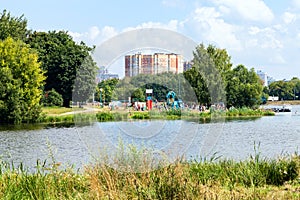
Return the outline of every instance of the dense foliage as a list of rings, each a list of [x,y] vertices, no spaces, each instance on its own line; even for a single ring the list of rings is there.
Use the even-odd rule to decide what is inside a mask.
[[[294,77],[293,79],[289,81],[285,81],[283,80],[274,82],[269,85],[269,95],[272,96],[278,96],[280,100],[299,100],[300,98],[300,82],[299,78]]]
[[[28,36],[29,32],[27,29],[27,21],[24,17],[23,15],[19,17],[15,17],[11,16],[10,12],[8,12],[5,10],[1,13],[0,14],[0,40],[3,40],[9,37],[13,38],[14,39],[19,39],[25,41],[26,37]]]
[[[8,38],[0,42],[0,113],[0,122],[7,123],[34,122],[38,120],[41,111],[40,104],[40,100],[42,96],[42,88],[45,79],[44,74],[40,67],[37,54],[24,43],[19,40],[16,41],[11,38]]]
[[[61,95],[57,92],[56,93],[55,89],[51,89],[53,90],[47,91],[45,92],[42,99],[42,104],[45,106],[62,106],[63,104],[63,99]]]
[[[194,102],[197,100],[195,94],[187,80],[184,78],[183,74],[165,73],[160,73],[162,74],[152,75],[141,74],[133,77],[126,77],[118,82],[113,92],[113,98],[117,100],[127,100],[129,96],[134,100],[141,100],[145,101],[145,97],[146,89],[153,89],[153,100],[164,101],[166,100],[166,96],[169,91],[173,91],[177,94],[176,98],[181,99],[185,102]]]
[[[111,102],[112,98],[113,92],[115,89],[116,85],[117,85],[119,80],[114,78],[115,79],[110,79],[102,81],[99,83],[98,83],[95,96],[96,101],[99,101],[100,99],[100,95],[101,95],[101,101],[104,102]],[[100,94],[100,90],[102,90],[101,93],[101,94]]]
[[[74,87],[75,79],[77,85],[84,91],[76,95],[83,102],[82,96],[88,96],[80,94],[86,92],[86,88],[90,88],[90,82],[94,83],[96,70],[96,65],[90,57],[91,48],[85,45],[84,43],[76,44],[68,33],[63,31],[51,31],[49,32],[34,32],[28,36],[27,42],[30,46],[38,51],[39,56],[39,60],[42,64],[42,68],[46,71],[46,78],[45,91],[51,90],[53,88],[63,96],[63,104],[65,107],[69,107]],[[76,74],[81,70],[82,74]]]
[[[230,107],[232,106],[237,107],[241,107],[245,106],[248,107],[252,107],[261,103],[261,99],[263,87],[261,83],[259,78],[255,72],[254,69],[248,70],[245,66],[241,65],[239,65],[236,67],[229,73],[228,78],[226,91],[227,93],[227,106]]]
[[[232,69],[232,66],[230,58],[225,49],[219,49],[211,45],[206,48],[203,44],[199,44],[194,52],[193,67],[184,73],[184,75],[191,85],[196,93],[199,104],[212,104],[220,102],[218,101],[226,102],[227,107],[252,107],[261,103],[262,90],[263,88],[258,76],[254,71],[254,69],[249,70],[241,64]]]

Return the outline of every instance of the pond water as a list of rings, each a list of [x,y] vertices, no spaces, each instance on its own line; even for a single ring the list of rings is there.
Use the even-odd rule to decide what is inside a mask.
[[[5,127],[0,127],[0,159],[17,164],[21,162],[30,168],[36,166],[37,160],[52,162],[52,157],[57,162],[65,163],[63,165],[73,165],[77,168],[81,168],[96,158],[105,151],[111,154],[117,152],[120,146],[120,141],[124,144],[135,144],[133,146],[151,148],[155,154],[163,152],[168,158],[173,159],[178,156],[184,156],[189,159],[197,159],[200,157],[207,157],[211,156],[215,153],[224,158],[230,158],[238,160],[249,158],[249,155],[254,155],[254,146],[258,147],[263,157],[275,158],[282,155],[291,154],[299,150],[300,144],[300,106],[293,106],[293,113],[281,113],[274,116],[258,118],[247,118],[231,120],[227,120],[223,122],[200,123],[183,121],[179,120],[175,121],[160,120],[154,121],[108,122],[102,123],[94,123],[88,126],[56,127],[31,127],[27,128]]]

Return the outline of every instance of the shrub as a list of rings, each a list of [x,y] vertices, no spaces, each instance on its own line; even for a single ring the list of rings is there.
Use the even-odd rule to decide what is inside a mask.
[[[147,112],[134,112],[131,116],[132,119],[149,119],[150,117],[149,113]]]
[[[108,112],[100,112],[96,114],[97,120],[101,122],[112,121],[114,118],[112,114]]]
[[[57,92],[53,89],[52,90],[45,92],[45,93],[42,99],[42,104],[45,106],[62,106],[63,104],[63,100],[62,95]]]

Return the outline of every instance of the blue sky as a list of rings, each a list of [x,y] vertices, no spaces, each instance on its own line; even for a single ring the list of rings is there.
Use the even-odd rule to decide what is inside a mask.
[[[198,43],[213,44],[220,48],[226,48],[232,59],[234,65],[243,64],[249,68],[253,67],[258,70],[262,70],[277,79],[289,79],[295,76],[300,77],[300,0],[282,0],[278,1],[264,0],[216,0],[206,1],[202,0],[194,1],[181,0],[123,1],[110,0],[106,1],[87,0],[85,1],[73,0],[57,1],[59,0],[46,1],[30,0],[26,1],[6,0],[0,0],[0,10],[6,9],[16,16],[24,14],[28,21],[29,29],[44,31],[53,30],[67,30],[76,41],[84,41],[90,45],[99,45],[104,41],[125,31],[137,28],[161,28],[173,30],[191,38]]]

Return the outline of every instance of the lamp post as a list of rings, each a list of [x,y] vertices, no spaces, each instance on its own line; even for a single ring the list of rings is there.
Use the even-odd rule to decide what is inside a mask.
[[[103,89],[101,87],[100,90],[100,106],[103,107],[102,102],[102,93]]]

